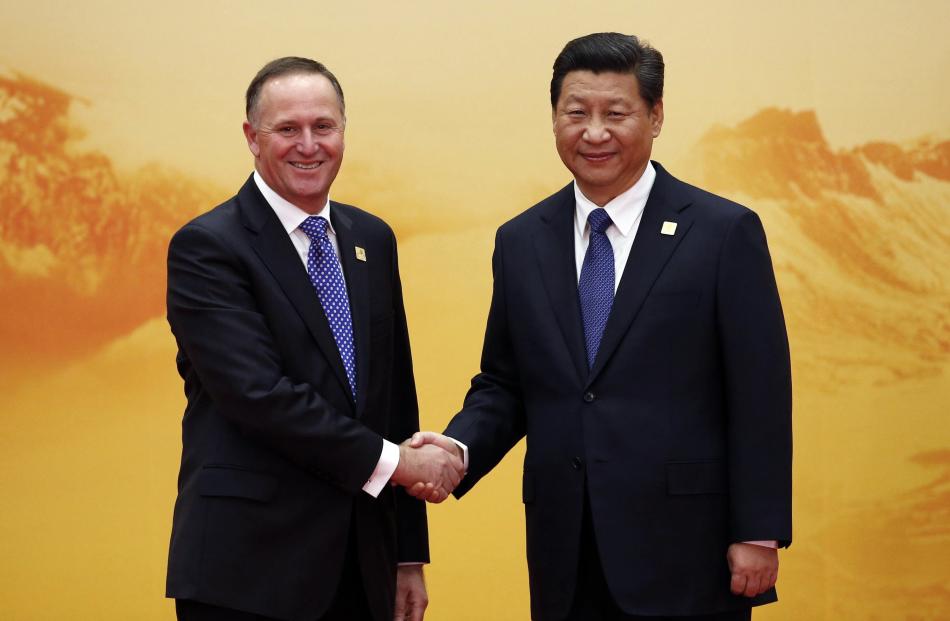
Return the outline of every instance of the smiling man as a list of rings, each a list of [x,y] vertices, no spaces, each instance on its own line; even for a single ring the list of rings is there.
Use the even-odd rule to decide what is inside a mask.
[[[431,496],[444,497],[460,480],[462,465],[460,459],[436,446],[413,448],[395,445],[418,429],[418,413],[394,235],[383,221],[357,208],[330,200],[329,191],[343,161],[345,120],[344,94],[335,76],[317,61],[287,56],[262,67],[247,89],[244,132],[256,169],[235,197],[187,224],[171,240],[168,259],[168,319],[179,346],[177,362],[188,399],[182,426],[183,448],[168,567],[167,596],[176,598],[178,618],[187,621],[234,620],[364,621],[421,620],[427,603],[421,564],[428,561],[425,504],[388,484],[427,484]]]
[[[412,444],[433,443],[463,455],[469,469],[455,493],[461,497],[497,464],[514,443],[527,436],[523,481],[532,619],[585,621],[682,618],[724,621],[748,620],[753,606],[776,600],[777,548],[791,541],[791,395],[789,354],[783,316],[763,229],[753,211],[677,180],[649,156],[662,127],[664,65],[661,53],[632,36],[601,32],[570,41],[556,59],[551,84],[552,121],[557,150],[574,181],[498,229],[493,260],[494,285],[481,363],[462,408],[443,434],[417,433]]]

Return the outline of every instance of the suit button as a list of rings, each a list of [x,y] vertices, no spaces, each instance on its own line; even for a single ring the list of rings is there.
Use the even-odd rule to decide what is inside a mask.
[[[576,470],[580,470],[583,466],[583,461],[582,459],[578,457],[574,457],[572,460],[572,467]]]
[[[586,392],[583,396],[583,400],[587,403],[591,403],[595,400],[595,396],[594,393],[590,392]]]

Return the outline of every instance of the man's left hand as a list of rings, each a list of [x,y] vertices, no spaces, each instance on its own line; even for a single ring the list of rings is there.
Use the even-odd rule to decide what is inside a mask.
[[[734,543],[729,546],[727,553],[727,559],[731,574],[731,590],[733,594],[754,597],[772,588],[776,584],[778,569],[778,553],[776,549],[749,543]]]
[[[398,566],[397,571],[396,596],[394,615],[394,621],[422,621],[428,602],[428,598],[424,581],[422,564]]]

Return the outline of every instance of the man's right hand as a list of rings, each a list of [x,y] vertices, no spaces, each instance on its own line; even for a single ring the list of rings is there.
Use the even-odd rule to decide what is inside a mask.
[[[425,444],[420,442],[415,446],[409,443],[416,438],[414,437],[399,446],[399,462],[392,477],[392,481],[407,488],[414,497],[434,502],[440,502],[446,499],[459,483],[464,473],[463,463],[458,454],[457,446],[453,444],[454,450],[450,452],[433,443]]]
[[[412,437],[403,443],[413,448],[421,448],[425,446],[436,446],[458,458],[461,464],[463,459],[463,451],[455,441],[440,433],[428,431],[418,431]],[[435,503],[442,502],[454,490],[454,486],[443,495],[440,491],[432,485],[419,482],[407,488],[407,492],[415,498]],[[460,473],[460,477],[464,475],[464,468]]]

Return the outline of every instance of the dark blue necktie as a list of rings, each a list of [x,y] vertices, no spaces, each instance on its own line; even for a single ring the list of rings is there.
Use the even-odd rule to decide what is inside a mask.
[[[311,240],[307,260],[307,272],[319,298],[343,362],[352,393],[356,397],[356,375],[355,354],[351,313],[346,289],[339,260],[328,237],[328,222],[324,217],[309,216],[299,227]]]
[[[612,222],[606,211],[602,207],[592,211],[588,218],[590,229],[589,243],[582,267],[578,287],[589,367],[593,366],[611,309],[614,296],[615,271],[613,250],[605,231]]]

